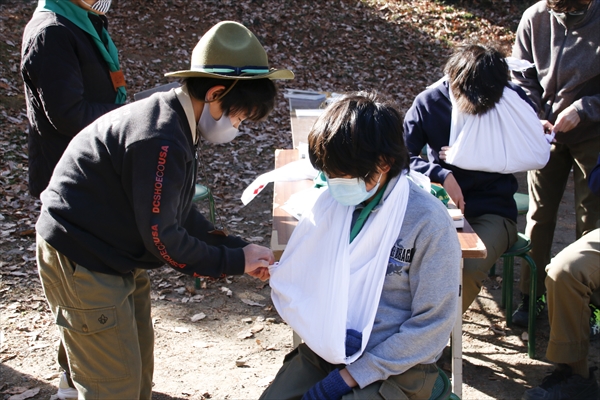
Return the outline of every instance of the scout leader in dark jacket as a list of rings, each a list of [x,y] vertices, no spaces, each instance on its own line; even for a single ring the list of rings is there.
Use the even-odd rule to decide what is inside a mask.
[[[31,195],[38,197],[47,186],[54,168],[71,139],[85,127],[100,116],[117,108],[126,101],[125,80],[120,69],[117,50],[107,31],[108,24],[104,14],[110,6],[110,1],[54,0],[39,0],[37,8],[25,29],[22,41],[21,73],[25,86],[25,93],[29,123],[29,188]]]
[[[190,70],[166,74],[184,78],[183,86],[122,107],[98,119],[73,139],[58,164],[47,189],[41,194],[42,210],[37,225],[38,265],[43,286],[69,356],[69,367],[80,398],[151,398],[153,359],[153,333],[150,314],[150,286],[147,270],[166,264],[183,273],[194,275],[248,274],[264,279],[268,276],[267,266],[275,262],[271,249],[248,243],[237,237],[210,234],[214,227],[192,205],[198,162],[196,150],[199,134],[209,141],[224,142],[232,140],[241,121],[245,119],[256,121],[267,117],[274,105],[276,89],[271,79],[293,79],[293,73],[288,70],[270,70],[265,50],[253,33],[240,24],[228,21],[217,24],[203,36],[193,51]]]

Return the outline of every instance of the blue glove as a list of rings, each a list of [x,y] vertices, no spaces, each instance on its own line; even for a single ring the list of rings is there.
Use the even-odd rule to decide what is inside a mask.
[[[302,398],[302,400],[339,400],[344,395],[352,391],[351,387],[347,385],[341,376],[338,369],[334,369],[329,375],[319,382],[306,392]]]
[[[345,348],[345,352],[346,358],[354,354],[360,350],[362,345],[362,333],[357,331],[353,329],[348,329],[346,332]]]

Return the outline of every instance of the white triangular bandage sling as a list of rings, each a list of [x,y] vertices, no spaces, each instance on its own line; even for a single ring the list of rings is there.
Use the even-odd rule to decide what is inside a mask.
[[[294,230],[279,264],[270,268],[270,283],[273,302],[280,315],[316,354],[332,364],[349,364],[360,356],[369,340],[378,306],[391,250],[398,237],[407,206],[409,186],[406,176],[402,174],[380,208],[371,214],[357,237],[349,244],[353,207],[341,206],[326,189],[320,196],[310,212],[306,213]],[[345,357],[345,338],[347,329],[355,329],[363,334],[361,350],[350,357]]]
[[[543,168],[549,160],[551,146],[544,133],[543,126],[531,106],[512,89],[505,87],[502,98],[493,108],[482,115],[473,115],[459,112],[450,89],[450,97],[452,104],[452,117],[449,142],[450,150],[446,152],[446,162],[463,169],[507,174]]]

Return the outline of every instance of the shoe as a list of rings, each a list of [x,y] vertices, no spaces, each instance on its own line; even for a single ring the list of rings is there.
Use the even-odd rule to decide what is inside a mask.
[[[528,327],[529,319],[529,302],[530,298],[529,295],[521,294],[522,300],[521,302],[513,314],[512,319],[513,324],[526,328]],[[545,293],[536,299],[536,318],[539,318],[546,307],[546,298]]]
[[[520,399],[525,400],[597,400],[599,393],[598,385],[594,373],[596,367],[590,368],[589,378],[585,379],[579,375],[572,374],[572,370],[569,366],[562,364],[559,367],[543,380],[540,386],[527,390]]]
[[[591,304],[589,306],[591,310],[590,323],[590,336],[589,340],[591,341],[600,338],[600,309]]]
[[[62,400],[73,399],[78,399],[78,392],[75,388],[70,386],[67,375],[64,371],[60,378],[58,391],[56,395],[58,399]]]

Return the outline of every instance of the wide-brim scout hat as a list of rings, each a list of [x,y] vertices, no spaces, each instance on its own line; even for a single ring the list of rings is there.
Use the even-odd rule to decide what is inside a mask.
[[[164,76],[185,78],[190,77],[203,77],[238,80],[268,79],[293,79],[294,75],[292,71],[285,69],[270,69],[266,51],[252,32],[241,24],[231,21],[224,21],[217,24],[204,34],[192,52],[190,69],[168,73]]]

